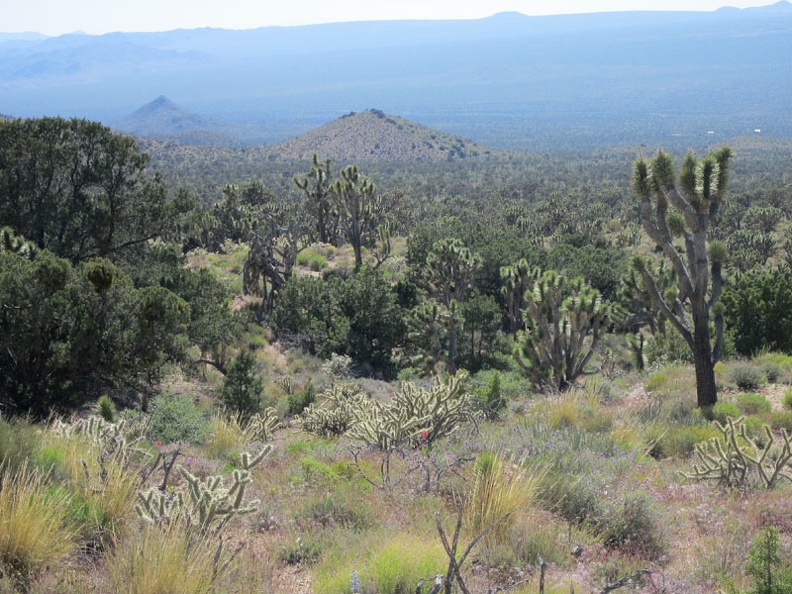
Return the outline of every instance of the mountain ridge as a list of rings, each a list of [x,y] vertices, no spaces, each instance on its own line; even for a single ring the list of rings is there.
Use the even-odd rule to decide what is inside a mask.
[[[224,124],[214,131],[247,145],[285,141],[351,110],[360,111],[370,106],[485,145],[533,151],[587,150],[627,143],[700,145],[760,129],[780,137],[792,137],[788,103],[792,90],[792,7],[787,1],[761,8],[703,12],[631,12],[531,17],[513,12],[467,21],[379,21],[233,31],[217,29],[179,30],[169,33],[109,34],[102,36],[71,35],[34,42],[0,43],[0,111],[20,117],[63,115],[114,123],[153,97],[163,94],[189,110]]]

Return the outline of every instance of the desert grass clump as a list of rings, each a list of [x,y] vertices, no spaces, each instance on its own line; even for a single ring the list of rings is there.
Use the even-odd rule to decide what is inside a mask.
[[[231,460],[237,457],[241,448],[245,446],[245,432],[241,424],[236,416],[228,415],[222,412],[217,412],[213,417],[211,423],[212,430],[210,436],[204,446],[204,451],[209,458],[216,459]]]
[[[485,545],[492,546],[502,543],[515,520],[515,514],[533,501],[545,472],[537,468],[526,467],[524,461],[505,460],[498,453],[484,452],[478,456],[474,464],[472,485],[465,506],[465,515],[469,531],[476,535],[490,527],[483,539]]]
[[[76,545],[76,534],[66,520],[70,496],[64,491],[51,492],[41,474],[32,467],[23,466],[12,470],[4,471],[1,478],[2,484],[0,491],[0,574],[24,586],[32,580],[46,567],[57,565]]]
[[[207,594],[214,591],[214,586],[219,573],[217,547],[213,540],[188,533],[178,524],[174,523],[166,526],[145,526],[141,530],[131,532],[118,548],[109,555],[107,561],[108,580],[112,590],[118,594]]]
[[[20,418],[10,419],[0,417],[0,469],[11,471],[26,465],[36,454],[39,449],[40,438],[37,429],[28,421]]]
[[[134,516],[133,508],[138,481],[136,473],[129,469],[124,452],[107,453],[102,451],[82,435],[57,436],[53,435],[49,439],[48,443],[64,453],[61,466],[64,477],[64,486],[80,504],[76,509],[91,512],[82,519],[89,521],[79,529],[85,537],[98,541],[115,533],[129,522]]]
[[[782,401],[785,408],[790,409],[792,409],[792,388],[785,390]]]
[[[726,423],[728,418],[738,419],[741,415],[740,410],[736,404],[720,401],[713,406],[709,414],[711,419],[722,424]]]

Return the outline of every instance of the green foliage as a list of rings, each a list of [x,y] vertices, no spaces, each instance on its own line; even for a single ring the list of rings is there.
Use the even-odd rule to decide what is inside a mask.
[[[256,372],[256,359],[254,354],[244,348],[231,363],[218,395],[220,402],[234,414],[239,416],[243,422],[262,410],[263,379]]]
[[[336,490],[310,502],[297,511],[294,518],[298,525],[306,529],[338,527],[360,532],[365,530],[372,525],[372,519],[366,509],[353,499]]]
[[[4,414],[0,419],[0,470],[11,472],[23,467],[33,459],[40,446],[40,438],[36,428],[28,420],[20,418],[7,419]]]
[[[182,216],[191,210],[193,204],[185,195],[169,196],[160,175],[147,175],[146,168],[149,158],[141,152],[134,138],[117,134],[100,124],[77,119],[42,118],[5,121],[0,124],[0,212],[0,220],[39,247],[74,262],[100,257],[116,257],[155,238],[175,231]]]
[[[208,412],[200,407],[190,395],[181,395],[166,391],[156,396],[151,403],[151,410],[150,421],[147,431],[148,436],[151,441],[159,441],[164,444],[185,442],[196,444],[204,443],[211,433],[211,420]]]
[[[791,409],[792,409],[792,388],[788,388],[784,393],[783,398],[783,404],[786,408]]]
[[[109,423],[114,423],[117,419],[117,413],[115,404],[111,398],[105,394],[99,397],[97,404],[97,415]]]
[[[739,407],[735,404],[728,402],[718,402],[712,407],[710,415],[712,419],[722,424],[726,424],[729,418],[736,419],[740,417],[741,412]]]
[[[161,287],[135,288],[130,279],[112,264],[104,260],[93,261],[77,267],[44,251],[32,261],[12,252],[0,252],[0,302],[7,304],[0,322],[0,401],[13,408],[43,416],[53,407],[68,408],[78,405],[108,389],[133,387],[142,390],[158,379],[165,362],[180,358],[183,352],[185,325],[189,319],[189,306],[174,294]]]
[[[765,349],[773,349],[792,354],[792,318],[789,314],[792,309],[792,277],[787,270],[775,269],[770,271],[749,273],[740,276],[724,290],[722,302],[726,326],[733,337],[736,350],[742,355],[751,356]]]
[[[351,277],[345,280],[333,275],[324,281],[309,277],[294,277],[287,282],[275,307],[272,319],[273,329],[281,342],[297,345],[322,358],[329,358],[332,353],[349,355],[365,372],[392,372],[391,358],[394,350],[401,343],[405,328],[402,310],[397,303],[397,295],[381,272],[364,267]]]
[[[67,492],[50,493],[43,478],[32,468],[21,467],[14,470],[4,470],[0,476],[0,518],[0,575],[8,576],[17,582],[25,592],[31,580],[48,566],[60,562],[76,543],[76,534],[66,521],[69,498]]]
[[[317,389],[312,382],[309,382],[302,387],[287,395],[287,415],[300,415],[305,409],[316,401]]]
[[[316,272],[324,270],[328,265],[327,259],[322,255],[311,250],[306,250],[299,253],[297,257],[296,263],[301,266],[307,267]]]
[[[668,551],[668,543],[663,531],[664,519],[650,495],[637,491],[628,492],[613,500],[609,500],[605,506],[603,516],[594,520],[595,530],[603,540],[606,546],[651,559],[658,559]]]
[[[482,387],[478,392],[479,403],[485,417],[490,420],[497,419],[501,411],[506,408],[507,402],[504,392],[501,386],[501,377],[500,373],[496,372],[491,375],[489,383]]]
[[[754,581],[754,586],[748,594],[783,594],[792,590],[792,569],[781,556],[781,546],[778,529],[768,526],[758,535],[754,538],[748,553],[748,561],[745,571]]]
[[[304,538],[298,537],[294,542],[285,546],[279,551],[278,556],[281,561],[288,565],[309,564],[315,562],[320,558],[322,551],[322,544],[318,539],[311,537]]]
[[[772,405],[763,395],[754,393],[741,393],[736,396],[736,403],[742,414],[747,415],[754,415],[772,411]]]

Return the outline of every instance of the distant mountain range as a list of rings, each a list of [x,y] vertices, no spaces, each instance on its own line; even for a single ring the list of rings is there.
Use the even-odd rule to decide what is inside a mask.
[[[76,34],[53,37],[0,34],[0,112],[22,117],[55,115],[93,118],[137,134],[200,144],[277,143],[336,120],[341,114],[374,108],[486,145],[536,151],[588,150],[623,144],[704,145],[756,130],[781,138],[792,138],[792,4],[785,1],[760,9],[721,9],[713,12],[634,12],[536,17],[507,13],[472,21],[406,21],[346,23],[299,27],[272,27],[242,31],[214,29],[182,30],[159,33],[116,33],[99,36]],[[171,98],[184,113],[157,111],[157,117],[127,116],[160,95]]]

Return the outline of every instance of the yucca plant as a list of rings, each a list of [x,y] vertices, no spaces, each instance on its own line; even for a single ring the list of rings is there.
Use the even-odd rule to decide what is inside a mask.
[[[76,541],[76,534],[68,526],[65,520],[70,496],[64,492],[50,492],[40,473],[30,467],[24,466],[17,469],[3,472],[0,493],[0,574],[10,577],[24,586],[47,566],[53,566],[71,551]]]

